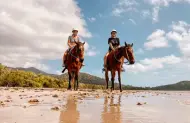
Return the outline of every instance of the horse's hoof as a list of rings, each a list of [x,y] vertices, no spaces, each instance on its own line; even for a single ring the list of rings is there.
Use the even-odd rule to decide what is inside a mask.
[[[71,91],[71,88],[68,88],[66,89]]]
[[[113,91],[113,88],[110,88],[111,92]]]

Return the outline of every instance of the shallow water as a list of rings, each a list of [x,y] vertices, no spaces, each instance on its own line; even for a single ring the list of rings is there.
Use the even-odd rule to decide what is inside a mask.
[[[178,92],[148,91],[125,91],[122,93],[117,92],[111,93],[101,91],[87,92],[62,91],[51,89],[44,90],[22,89],[14,90],[16,89],[11,89],[5,90],[5,88],[0,88],[0,101],[2,101],[0,105],[0,123],[61,123],[126,123],[190,123],[190,92]],[[29,103],[27,102],[32,99],[37,99],[40,101],[37,103]],[[51,108],[56,106],[60,110],[51,110]],[[137,105],[138,102],[143,105]],[[54,96],[56,93],[57,97]]]

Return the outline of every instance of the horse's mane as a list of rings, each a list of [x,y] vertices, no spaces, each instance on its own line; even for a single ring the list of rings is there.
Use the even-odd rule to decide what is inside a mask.
[[[121,51],[126,47],[124,46],[122,46],[116,49],[116,50],[111,52],[110,54],[113,55],[115,53],[117,53]]]

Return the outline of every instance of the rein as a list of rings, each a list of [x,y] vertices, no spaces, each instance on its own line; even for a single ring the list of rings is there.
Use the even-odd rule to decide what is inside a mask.
[[[75,46],[72,48],[71,49],[69,53],[72,57],[76,58],[76,59],[80,57],[78,57],[73,55],[71,51],[77,46]]]
[[[127,58],[128,61],[123,63],[125,63],[125,64],[129,62],[129,59],[128,52],[126,52]],[[121,62],[117,59],[115,52],[113,53],[114,55],[114,57],[117,62]]]

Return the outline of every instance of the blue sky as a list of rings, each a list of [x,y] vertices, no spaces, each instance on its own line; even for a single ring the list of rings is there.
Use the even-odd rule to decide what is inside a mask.
[[[1,15],[4,21],[0,21],[0,25],[7,25],[0,29],[0,33],[4,38],[6,36],[1,31],[8,30],[6,34],[13,35],[11,27],[20,31],[20,35],[26,35],[21,38],[14,35],[13,39],[17,38],[22,42],[16,41],[19,45],[18,45],[12,40],[8,43],[7,43],[10,39],[6,37],[4,41],[0,40],[4,49],[0,54],[4,59],[0,61],[5,64],[11,66],[20,66],[29,67],[33,66],[51,73],[60,73],[61,69],[61,56],[66,48],[66,40],[73,27],[79,28],[79,33],[82,39],[87,42],[85,60],[86,66],[80,71],[103,77],[105,75],[101,72],[103,64],[103,58],[108,49],[107,41],[110,36],[110,31],[113,29],[117,29],[122,46],[126,40],[129,43],[133,43],[134,47],[136,63],[132,66],[125,66],[126,72],[122,73],[122,83],[137,86],[154,86],[173,83],[183,80],[189,80],[190,64],[189,60],[190,52],[190,17],[188,13],[190,10],[190,0],[106,0],[98,0],[94,1],[88,0],[70,0],[64,1],[58,0],[50,6],[52,0],[40,2],[37,0],[30,0],[33,2],[24,2],[24,0],[19,0],[20,2],[16,3],[14,8],[6,6],[6,2],[0,2],[1,11]],[[22,5],[28,6],[28,9],[22,9]],[[34,40],[24,40],[24,38],[29,37]],[[23,25],[24,32],[18,29]],[[16,47],[14,52],[10,47]],[[5,59],[10,55],[15,57]],[[40,16],[35,15],[33,12],[37,12]],[[22,62],[15,62],[22,58]],[[10,11],[16,8],[19,11]],[[16,21],[20,16],[22,19]],[[28,16],[23,15],[27,12]],[[5,46],[9,46],[9,48],[5,48]],[[27,54],[23,54],[24,51]]]

